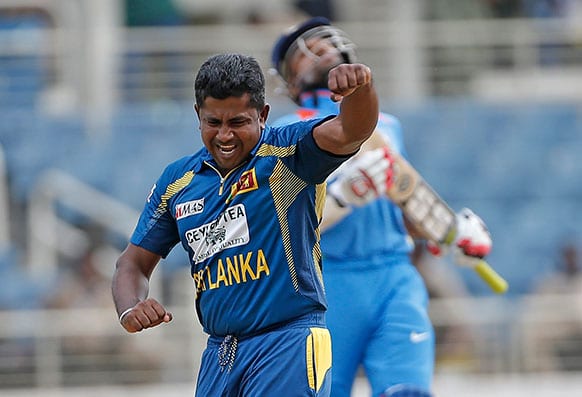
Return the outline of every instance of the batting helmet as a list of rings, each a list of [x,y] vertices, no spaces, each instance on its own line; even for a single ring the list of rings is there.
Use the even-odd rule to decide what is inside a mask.
[[[305,40],[315,37],[326,38],[336,47],[342,56],[345,63],[353,63],[357,61],[355,50],[356,46],[347,36],[343,31],[331,25],[330,21],[326,18],[322,17],[314,17],[302,23],[292,27],[286,32],[281,35],[274,45],[272,52],[272,65],[277,72],[284,80],[288,82],[287,59],[298,50],[305,51],[309,51],[305,45]],[[310,57],[317,57],[317,55],[311,53]]]

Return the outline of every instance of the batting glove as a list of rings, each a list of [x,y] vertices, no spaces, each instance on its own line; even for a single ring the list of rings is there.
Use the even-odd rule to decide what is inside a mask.
[[[492,239],[487,227],[481,218],[468,208],[464,208],[456,214],[456,234],[454,239],[450,246],[453,251],[453,258],[457,264],[472,267],[476,266],[485,256],[489,254],[492,248]],[[427,245],[428,250],[435,255],[440,256],[444,254],[448,247],[446,244],[437,244],[433,242],[428,242]]]
[[[354,206],[359,207],[367,204],[374,200],[380,196],[384,195],[392,182],[392,161],[389,152],[387,148],[380,148],[366,152],[347,162],[339,172],[338,176],[328,187],[328,194],[335,199],[341,207]]]

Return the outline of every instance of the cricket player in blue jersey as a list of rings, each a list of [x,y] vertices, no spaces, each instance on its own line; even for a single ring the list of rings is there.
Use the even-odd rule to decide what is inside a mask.
[[[328,87],[335,100],[342,102],[337,115],[272,128],[266,123],[270,107],[265,101],[265,78],[255,58],[237,54],[218,54],[203,62],[195,79],[195,107],[204,148],[167,166],[153,187],[128,245],[117,261],[112,283],[113,298],[122,328],[132,333],[172,321],[172,316],[160,302],[148,295],[149,279],[160,260],[179,242],[189,255],[196,294],[195,303],[198,318],[209,338],[201,360],[195,396],[253,397],[264,396],[330,396],[331,342],[325,319],[327,305],[321,271],[322,259],[319,241],[319,228],[325,197],[326,178],[360,148],[374,130],[378,116],[378,98],[372,83],[371,69],[360,63],[339,65],[329,72]]]
[[[370,384],[373,396],[430,397],[433,377],[435,336],[428,312],[428,295],[423,280],[411,262],[411,235],[417,238],[423,237],[422,231],[416,229],[406,220],[400,208],[391,202],[384,193],[389,185],[392,163],[380,146],[389,146],[391,151],[406,156],[400,123],[394,116],[381,112],[374,134],[362,147],[361,152],[345,163],[330,176],[322,226],[321,244],[324,261],[324,277],[329,305],[327,319],[332,338],[333,364],[332,397],[349,397],[358,368],[362,365]],[[273,126],[327,116],[338,112],[338,104],[330,99],[330,93],[325,83],[330,70],[340,64],[357,63],[354,43],[341,31],[324,18],[315,17],[293,27],[281,35],[275,44],[272,53],[272,64],[284,82],[289,96],[300,107],[293,113],[274,121]],[[477,247],[481,255],[491,249],[491,240],[485,225],[472,211],[465,209],[457,218],[464,231],[456,238],[465,239],[468,247]],[[475,251],[468,248],[460,256],[472,256]],[[446,248],[432,245],[435,251]],[[372,145],[380,140],[383,145]]]

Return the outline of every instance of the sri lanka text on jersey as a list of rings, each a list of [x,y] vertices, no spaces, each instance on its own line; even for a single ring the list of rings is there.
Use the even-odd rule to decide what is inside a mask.
[[[260,249],[255,252],[248,252],[245,254],[239,254],[232,257],[220,258],[217,262],[216,266],[207,266],[192,275],[195,282],[197,295],[206,290],[220,288],[221,286],[226,287],[236,284],[257,280],[264,276],[267,277],[270,275],[270,270],[263,251]]]

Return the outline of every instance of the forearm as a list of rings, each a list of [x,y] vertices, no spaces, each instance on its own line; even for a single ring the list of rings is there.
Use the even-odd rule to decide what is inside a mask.
[[[347,140],[357,142],[358,146],[371,136],[376,127],[378,121],[379,107],[379,103],[376,91],[371,81],[370,83],[361,86],[351,94],[343,98],[340,107],[340,116],[343,130]]]
[[[129,308],[133,307],[138,303],[146,299],[149,291],[149,279],[141,272],[137,266],[125,261],[121,260],[117,262],[116,269],[113,276],[112,283],[112,291],[113,299],[118,315],[119,315]]]

